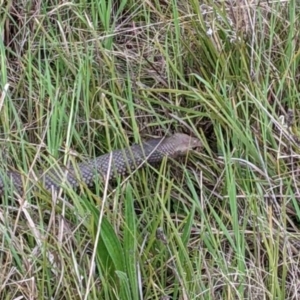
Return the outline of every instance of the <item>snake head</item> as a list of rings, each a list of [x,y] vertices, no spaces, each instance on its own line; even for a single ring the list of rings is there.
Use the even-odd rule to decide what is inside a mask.
[[[178,156],[182,156],[186,155],[189,151],[202,147],[202,145],[201,141],[197,138],[181,133],[175,133],[175,134],[165,139],[164,143],[165,145],[169,144],[173,149],[172,153],[170,156],[174,158]]]

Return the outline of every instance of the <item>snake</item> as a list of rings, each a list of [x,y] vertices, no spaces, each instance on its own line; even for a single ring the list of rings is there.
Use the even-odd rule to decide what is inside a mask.
[[[199,139],[183,133],[176,133],[168,137],[154,138],[144,141],[140,144],[134,144],[129,147],[115,150],[97,157],[68,167],[51,167],[45,171],[37,171],[34,178],[25,175],[17,171],[2,171],[0,178],[0,197],[7,193],[16,192],[20,195],[24,192],[26,183],[28,183],[28,178],[30,178],[30,182],[36,182],[42,185],[43,188],[49,191],[58,190],[65,184],[73,189],[77,189],[83,184],[89,187],[93,186],[98,177],[104,180],[111,180],[120,175],[126,175],[130,174],[140,167],[147,163],[154,166],[162,162],[165,157],[175,159],[181,156],[187,155],[189,151],[199,148],[202,144]]]

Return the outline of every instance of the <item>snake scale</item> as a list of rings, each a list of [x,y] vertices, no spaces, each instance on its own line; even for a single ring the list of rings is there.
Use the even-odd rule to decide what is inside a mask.
[[[151,139],[140,144],[135,144],[128,148],[116,150],[87,161],[68,168],[62,167],[53,167],[44,172],[37,172],[34,180],[30,178],[30,182],[37,182],[43,186],[48,191],[57,190],[64,184],[74,189],[78,188],[83,183],[88,186],[92,186],[97,178],[101,177],[105,180],[110,180],[114,178],[118,175],[124,175],[129,174],[146,162],[152,165],[159,163],[166,157],[176,158],[187,154],[191,150],[202,146],[200,140],[181,133],[176,133],[170,137]],[[0,183],[0,198],[7,192],[9,194],[10,189],[17,192],[22,195],[24,188],[24,182],[26,182],[26,176],[14,171],[5,172],[1,172]]]

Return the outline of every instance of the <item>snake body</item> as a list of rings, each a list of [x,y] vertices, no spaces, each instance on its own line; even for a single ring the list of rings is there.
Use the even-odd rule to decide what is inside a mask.
[[[92,186],[97,178],[101,177],[105,180],[110,180],[119,175],[124,175],[129,174],[146,162],[152,165],[159,163],[166,157],[176,158],[187,154],[191,150],[201,146],[201,142],[197,138],[193,138],[185,134],[178,133],[166,138],[151,139],[140,144],[135,144],[128,148],[116,150],[79,164],[77,166],[65,168],[63,167],[53,167],[44,172],[37,172],[36,180],[30,179],[30,182],[37,180],[47,191],[58,190],[64,184],[74,189],[78,188],[82,184]],[[26,176],[14,171],[10,171],[0,176],[0,197],[10,190],[10,188],[22,195],[24,188],[24,184],[26,181]]]

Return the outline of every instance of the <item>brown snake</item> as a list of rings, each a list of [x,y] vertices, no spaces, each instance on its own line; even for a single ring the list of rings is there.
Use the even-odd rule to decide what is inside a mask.
[[[101,175],[103,179],[111,180],[118,175],[122,175],[129,174],[146,162],[152,165],[161,162],[164,157],[168,157],[175,158],[186,155],[191,150],[202,146],[199,139],[191,137],[185,134],[177,133],[169,137],[153,139],[143,142],[141,145],[135,144],[128,148],[116,150],[79,164],[75,167],[61,168],[51,168],[45,172],[36,172],[37,181],[48,191],[57,190],[61,187],[63,182],[73,189],[78,188],[83,183],[88,186],[92,186],[97,178]],[[10,171],[0,176],[0,198],[7,192],[9,194],[10,189],[18,192],[21,196],[24,189],[24,182],[26,182],[26,176],[14,171]]]

